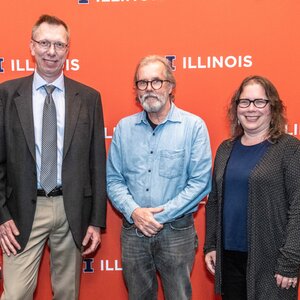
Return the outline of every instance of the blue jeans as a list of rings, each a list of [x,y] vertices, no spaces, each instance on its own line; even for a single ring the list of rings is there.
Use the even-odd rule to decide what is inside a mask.
[[[158,286],[157,279],[157,272],[159,273],[162,283],[164,294],[166,300],[180,300],[191,299],[192,292],[190,276],[194,261],[196,249],[198,245],[198,240],[194,225],[193,214],[189,214],[172,222],[164,224],[164,228],[156,235],[150,238],[143,235],[134,225],[124,221],[121,235],[122,249],[122,261],[123,273],[128,290],[130,300],[152,300],[157,299],[157,290]]]

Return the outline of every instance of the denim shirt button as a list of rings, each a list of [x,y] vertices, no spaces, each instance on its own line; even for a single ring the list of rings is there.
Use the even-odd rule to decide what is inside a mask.
[[[146,191],[149,191],[149,188],[147,188]]]

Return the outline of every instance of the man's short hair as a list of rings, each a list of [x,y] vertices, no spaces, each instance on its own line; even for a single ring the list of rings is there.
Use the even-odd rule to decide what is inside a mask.
[[[65,22],[59,18],[55,16],[51,16],[46,14],[42,15],[41,15],[34,25],[32,29],[32,39],[34,36],[34,34],[39,27],[42,23],[46,23],[51,25],[55,25],[59,26],[62,25],[65,29],[67,33],[67,38],[69,41],[70,33],[69,28]]]

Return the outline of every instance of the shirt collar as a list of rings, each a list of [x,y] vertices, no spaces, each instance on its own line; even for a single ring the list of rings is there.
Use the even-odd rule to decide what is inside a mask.
[[[45,85],[49,85],[49,84],[53,85],[58,89],[61,91],[64,91],[64,80],[63,71],[60,75],[56,80],[51,83],[46,82],[37,72],[37,71],[34,72],[33,85],[33,89],[36,90],[37,90]]]
[[[176,106],[172,101],[171,103],[171,107],[169,112],[166,118],[161,124],[163,124],[167,122],[167,121],[174,122],[179,122],[179,124],[182,120],[179,109]],[[137,120],[136,124],[142,124],[140,123],[149,124],[148,120],[147,119],[146,111],[144,110],[139,116]]]

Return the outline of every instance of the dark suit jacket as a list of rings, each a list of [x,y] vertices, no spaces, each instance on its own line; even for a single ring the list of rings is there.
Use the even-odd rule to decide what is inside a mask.
[[[100,94],[95,90],[80,83],[65,77],[65,98],[66,102],[64,148],[62,170],[62,185],[65,210],[72,234],[77,246],[80,248],[83,238],[89,225],[105,227],[106,219],[105,159],[106,161],[103,120]],[[0,84],[0,224],[13,219],[20,232],[17,239],[23,250],[28,240],[31,230],[35,212],[37,197],[37,186],[35,154],[35,145],[32,100],[32,87],[33,75],[17,79]]]

